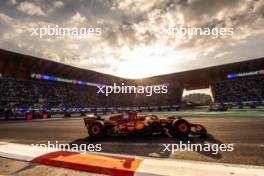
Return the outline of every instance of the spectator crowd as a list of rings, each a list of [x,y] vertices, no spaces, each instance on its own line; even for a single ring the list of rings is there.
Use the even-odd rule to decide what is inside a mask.
[[[213,83],[212,87],[212,91],[214,96],[215,102],[220,103],[227,103],[234,102],[232,103],[251,102],[260,102],[264,100],[264,76],[258,76],[256,77],[251,77],[234,79],[218,82]]]
[[[2,105],[4,102],[9,104],[11,103],[17,107],[29,108],[36,105],[44,107],[55,108],[76,108],[99,107],[114,107],[151,106],[174,105],[180,103],[181,99],[182,90],[175,88],[171,89],[168,94],[164,95],[155,95],[148,97],[142,95],[130,94],[119,94],[111,95],[107,97],[103,94],[97,94],[98,88],[93,86],[77,85],[71,84],[52,81],[41,80],[27,79],[29,80],[22,79],[8,78],[4,78],[0,79],[0,101]]]

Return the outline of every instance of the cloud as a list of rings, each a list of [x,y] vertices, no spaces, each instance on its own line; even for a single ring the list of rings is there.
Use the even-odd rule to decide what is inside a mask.
[[[35,4],[30,2],[24,2],[20,3],[17,7],[18,10],[22,12],[32,16],[36,15],[43,16],[47,16],[47,14],[43,12],[41,8]]]
[[[60,8],[64,6],[64,2],[62,1],[57,1],[57,0],[53,2],[54,7],[56,8]]]
[[[0,13],[0,23],[5,23],[9,24],[12,20],[12,18],[7,15],[3,13]]]
[[[15,0],[9,0],[9,4],[14,5],[18,4],[17,3],[17,1]]]
[[[81,16],[79,12],[76,12],[76,14],[72,16],[69,20],[70,21],[67,21],[68,24],[75,25],[77,26],[86,22],[87,22],[85,17]]]
[[[88,1],[78,0],[72,1],[68,0],[46,1],[40,0],[32,2],[20,0],[14,7],[5,3],[0,3],[0,38],[0,48],[11,50],[44,58],[84,68],[125,77],[133,77],[135,70],[139,71],[137,76],[148,76],[181,71],[259,57],[264,55],[263,47],[264,25],[264,1],[246,0],[187,0],[156,0],[152,1],[130,0],[92,0]],[[71,27],[102,27],[102,33],[100,37],[92,36],[87,39],[79,39],[68,37],[62,39],[54,37],[43,39],[31,36],[30,29],[37,26],[39,27],[48,25]],[[214,38],[208,36],[195,36],[189,39],[177,40],[167,37],[167,28],[175,24],[192,27],[231,27],[235,30],[233,36]]]

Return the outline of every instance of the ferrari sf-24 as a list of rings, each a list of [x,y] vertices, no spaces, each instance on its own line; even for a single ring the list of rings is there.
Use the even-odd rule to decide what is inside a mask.
[[[187,137],[193,135],[200,137],[205,137],[207,134],[207,130],[203,125],[190,123],[190,122],[180,117],[168,116],[169,117],[163,116],[159,116],[154,114],[146,115],[140,115],[135,112],[128,113],[123,113],[110,115],[103,118],[98,115],[88,115],[84,118],[84,122],[86,127],[88,131],[89,137],[94,138],[101,138],[107,136],[148,136],[160,134],[164,133],[172,137],[179,137],[177,138]]]

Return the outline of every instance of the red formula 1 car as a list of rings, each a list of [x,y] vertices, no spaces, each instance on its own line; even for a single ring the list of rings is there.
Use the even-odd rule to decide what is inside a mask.
[[[194,135],[198,136],[205,137],[207,133],[205,127],[199,124],[193,124],[181,118],[177,117],[162,117],[155,115],[139,115],[135,112],[131,112],[126,114],[117,114],[102,118],[100,116],[92,115],[88,115],[84,120],[85,125],[91,138],[100,138],[104,136],[127,136],[132,135],[149,136],[151,135],[165,133],[171,136],[176,137],[186,137],[190,135]]]

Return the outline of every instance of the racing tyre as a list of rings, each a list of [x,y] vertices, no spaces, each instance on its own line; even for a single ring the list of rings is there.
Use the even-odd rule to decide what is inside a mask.
[[[179,120],[174,120],[172,123],[172,127],[170,131],[170,134],[174,137],[188,137],[189,133],[190,135],[191,130],[191,126],[188,121],[184,120],[185,119],[181,119]]]
[[[104,123],[100,121],[97,121],[93,122],[90,126],[89,124],[88,130],[89,136],[92,138],[100,138],[104,136],[105,132],[105,130]]]

